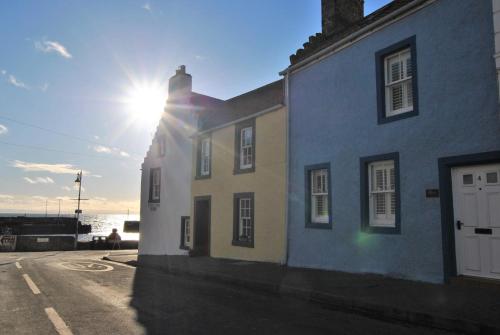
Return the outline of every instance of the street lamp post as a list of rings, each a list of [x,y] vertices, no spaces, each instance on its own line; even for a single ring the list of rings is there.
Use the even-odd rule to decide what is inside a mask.
[[[74,249],[77,250],[78,236],[78,228],[79,216],[82,211],[81,211],[80,207],[81,195],[82,175],[82,171],[81,170],[78,174],[77,172],[77,177],[75,181],[79,186],[78,197],[78,201],[77,210],[75,211],[76,217],[76,225],[75,234]]]

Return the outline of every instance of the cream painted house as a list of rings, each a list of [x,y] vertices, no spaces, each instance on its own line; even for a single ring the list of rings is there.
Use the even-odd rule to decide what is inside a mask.
[[[284,92],[283,81],[278,81],[226,101],[220,109],[199,113],[198,131],[193,140],[192,163],[191,213],[192,221],[184,227],[192,236],[187,244],[192,250],[192,255],[208,255],[212,257],[243,260],[282,263],[286,263],[286,235],[285,212],[286,172],[286,109],[284,105]]]

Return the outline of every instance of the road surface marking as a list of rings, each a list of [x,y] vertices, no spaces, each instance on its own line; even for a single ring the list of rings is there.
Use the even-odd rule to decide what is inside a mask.
[[[69,270],[78,271],[86,271],[97,272],[110,271],[114,269],[113,267],[109,265],[96,262],[80,261],[76,261],[72,262],[66,262],[60,263],[61,266]]]
[[[109,264],[125,267],[134,269],[137,267],[130,265],[126,264],[112,261],[104,260],[99,260],[100,262],[104,262]]]
[[[24,257],[21,257],[17,258],[17,261],[20,261],[24,259]]]
[[[23,273],[23,277],[27,283],[29,287],[35,295],[39,294],[41,293],[37,286],[36,285],[29,276],[30,275],[24,274]]]
[[[18,269],[22,269],[22,267],[19,262],[15,262],[15,264]]]
[[[49,308],[45,308],[45,311],[48,316],[49,320],[51,321],[59,335],[72,335],[71,331],[64,321],[52,307],[47,307]]]

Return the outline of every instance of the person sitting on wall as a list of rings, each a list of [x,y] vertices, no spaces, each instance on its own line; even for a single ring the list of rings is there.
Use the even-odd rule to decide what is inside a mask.
[[[112,249],[114,249],[117,244],[118,248],[119,249],[120,249],[120,245],[121,237],[117,232],[117,229],[113,227],[112,232],[108,237],[107,239],[108,243],[112,243]]]

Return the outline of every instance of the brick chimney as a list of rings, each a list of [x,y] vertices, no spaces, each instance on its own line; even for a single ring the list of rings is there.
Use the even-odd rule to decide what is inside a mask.
[[[364,17],[364,0],[321,0],[322,18],[322,33],[328,36],[344,30],[349,27],[354,23],[360,20]]]
[[[175,98],[179,97],[184,96],[192,92],[192,76],[186,73],[186,69],[185,65],[181,65],[176,71],[176,74],[169,79],[169,99]]]

